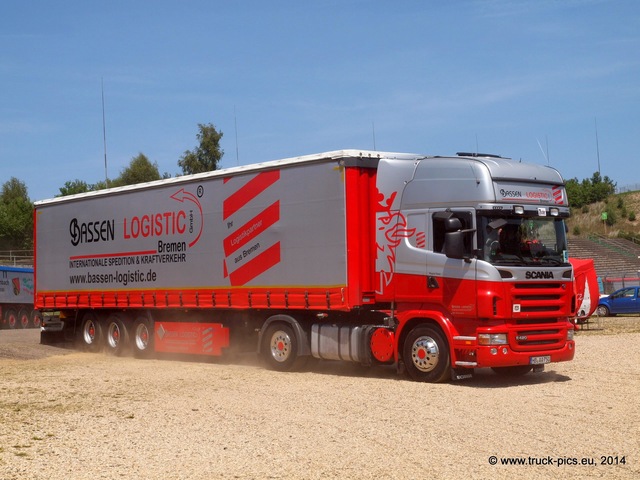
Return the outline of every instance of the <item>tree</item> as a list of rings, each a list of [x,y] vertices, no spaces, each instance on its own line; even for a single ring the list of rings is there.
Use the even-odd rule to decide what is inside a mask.
[[[0,250],[27,250],[32,248],[33,244],[33,205],[27,194],[27,187],[23,182],[13,177],[3,185],[0,194]]]
[[[119,177],[109,182],[109,186],[112,187],[128,185],[159,180],[162,178],[159,172],[157,162],[152,163],[143,153],[139,153],[137,156],[132,158],[129,166],[122,170]]]
[[[93,186],[82,180],[77,179],[72,181],[67,181],[64,186],[59,188],[61,194],[56,196],[64,196],[78,194],[88,192],[94,190]]]
[[[580,183],[577,178],[567,180],[565,185],[570,204],[573,207],[577,208],[600,201],[604,201],[608,196],[614,194],[616,185],[608,176],[602,177],[599,172],[595,172],[590,179],[584,179]]]
[[[221,159],[224,153],[219,144],[224,133],[218,132],[213,124],[198,124],[199,132],[196,136],[200,144],[192,151],[187,150],[179,160],[177,164],[181,167],[184,174],[192,174],[206,172],[216,170]]]

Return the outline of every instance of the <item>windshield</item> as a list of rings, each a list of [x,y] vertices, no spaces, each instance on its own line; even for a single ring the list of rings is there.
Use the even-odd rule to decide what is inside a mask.
[[[567,246],[564,221],[556,217],[513,217],[479,216],[478,245],[481,250],[483,259],[497,265],[516,265],[549,264],[560,265],[568,263],[567,252]]]

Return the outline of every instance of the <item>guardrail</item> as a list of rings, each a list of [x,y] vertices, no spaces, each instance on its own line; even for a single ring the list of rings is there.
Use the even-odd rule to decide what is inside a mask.
[[[34,262],[33,250],[6,250],[4,251],[0,251],[0,265],[12,266],[17,267],[29,267],[33,266]]]

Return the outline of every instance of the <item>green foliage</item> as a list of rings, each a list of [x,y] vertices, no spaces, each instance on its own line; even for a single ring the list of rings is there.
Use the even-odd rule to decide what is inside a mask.
[[[198,124],[199,132],[196,136],[200,144],[192,151],[187,150],[179,160],[177,164],[181,167],[184,174],[192,174],[206,172],[216,170],[221,159],[224,153],[219,144],[224,133],[218,132],[213,124]]]
[[[93,190],[93,186],[82,180],[77,179],[72,181],[67,181],[64,186],[59,188],[61,194],[56,196],[65,196],[83,193]]]
[[[152,163],[143,153],[139,153],[137,156],[132,158],[129,166],[122,170],[119,177],[109,182],[109,187],[114,187],[154,181],[162,178],[159,172],[157,162]]]
[[[616,214],[614,209],[611,209],[607,211],[607,218],[605,221],[606,225],[611,226],[612,226],[616,223],[617,219],[617,214]]]
[[[591,179],[585,179],[579,182],[577,178],[567,180],[565,185],[570,205],[575,208],[579,208],[589,204],[601,201],[605,201],[609,195],[615,193],[616,184],[606,175],[603,179],[598,172],[595,172]]]
[[[0,250],[24,250],[31,249],[33,245],[33,205],[27,194],[27,187],[23,182],[14,177],[3,185],[0,194]]]
[[[636,215],[633,211],[628,214],[628,220],[633,222],[634,221],[636,220]]]
[[[579,236],[581,234],[581,230],[579,226],[577,225],[575,225],[572,232],[574,236]]]

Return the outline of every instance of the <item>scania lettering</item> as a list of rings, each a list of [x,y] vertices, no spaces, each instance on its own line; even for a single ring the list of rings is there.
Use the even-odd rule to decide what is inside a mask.
[[[428,382],[467,378],[478,368],[492,368],[497,374],[522,374],[543,369],[545,364],[572,360],[575,350],[572,319],[576,314],[573,269],[568,260],[566,226],[569,210],[563,178],[554,168],[489,155],[467,154],[445,157],[411,154],[345,150],[280,160],[35,202],[36,306],[45,313],[41,341],[74,340],[84,349],[148,356],[168,352],[215,356],[238,350],[257,351],[269,368],[286,372],[300,367],[310,357],[330,361],[348,361],[370,366],[391,364],[414,380]],[[75,246],[58,234],[60,225],[70,225]],[[124,212],[119,219],[103,221],[115,212]]]

